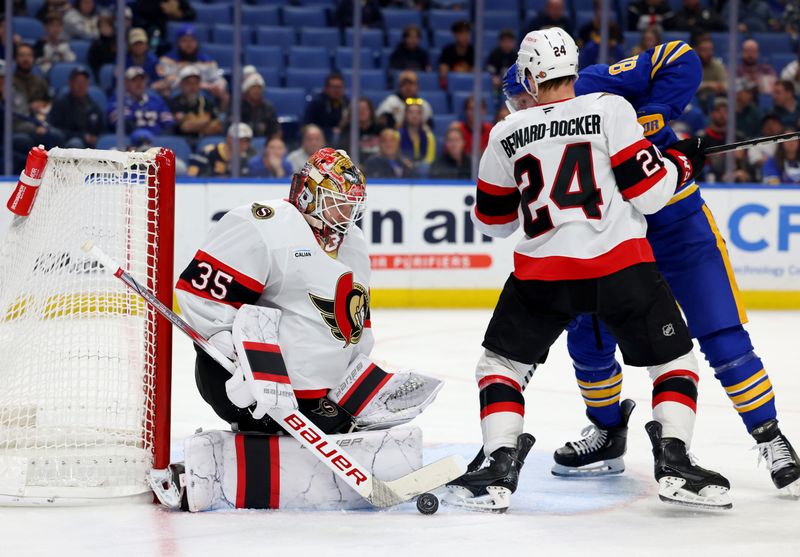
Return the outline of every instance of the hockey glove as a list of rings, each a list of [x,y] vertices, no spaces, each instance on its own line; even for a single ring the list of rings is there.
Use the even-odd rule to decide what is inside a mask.
[[[677,168],[679,175],[677,188],[699,175],[703,168],[705,163],[705,155],[706,143],[704,138],[700,137],[693,137],[676,142],[666,148],[664,156],[670,160]]]

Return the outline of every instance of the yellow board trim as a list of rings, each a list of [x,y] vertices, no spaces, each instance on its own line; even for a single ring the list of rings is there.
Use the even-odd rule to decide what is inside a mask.
[[[584,400],[586,406],[593,407],[602,407],[611,405],[619,402],[620,397],[618,396],[613,399],[607,401],[599,402],[593,402],[588,400]]]
[[[747,388],[763,378],[767,375],[765,369],[763,368],[757,372],[753,375],[749,377],[745,380],[741,382],[724,388],[727,394],[735,393]]]
[[[620,382],[617,386],[606,389],[600,390],[581,390],[582,394],[584,398],[597,399],[606,398],[610,396],[620,394],[622,386]]]
[[[370,306],[377,308],[442,308],[461,309],[494,308],[499,298],[500,288],[492,289],[460,289],[456,288],[442,289],[372,288]],[[742,301],[748,309],[771,310],[777,310],[800,309],[800,290],[796,291],[737,291]]]
[[[704,204],[702,209],[708,221],[712,231],[716,239],[716,243],[724,264],[735,303],[737,308],[739,319],[742,324],[747,323],[748,319],[741,298],[737,284],[728,255],[724,240],[708,207]]]
[[[766,380],[751,389],[740,395],[730,397],[731,401],[737,406],[749,401],[753,401],[760,395],[772,388],[771,381]]]
[[[576,381],[580,387],[589,389],[611,385],[618,382],[621,382],[622,378],[621,373],[618,373],[608,379],[596,382],[589,382],[578,380]]]
[[[735,407],[738,413],[744,413],[755,409],[774,399],[774,391],[761,399],[756,401],[753,403],[746,406],[739,407]]]

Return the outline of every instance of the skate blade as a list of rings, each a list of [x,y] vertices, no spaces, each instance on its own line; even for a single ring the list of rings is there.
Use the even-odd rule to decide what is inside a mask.
[[[461,508],[475,512],[500,513],[504,513],[508,510],[510,503],[511,491],[506,488],[495,486],[491,486],[487,487],[487,494],[475,497],[468,489],[460,486],[447,486],[447,491],[440,499],[445,505]]]
[[[795,499],[800,499],[800,479],[798,479],[784,487],[779,489],[779,493],[780,497],[784,498]]]
[[[715,511],[732,509],[728,488],[720,486],[705,486],[698,494],[682,488],[686,481],[682,478],[667,476],[659,480],[659,499],[666,503],[699,510]]]
[[[569,467],[557,463],[552,466],[551,473],[555,476],[565,478],[586,478],[607,476],[620,474],[624,472],[625,468],[623,459],[621,458],[612,459],[589,464],[581,467]]]

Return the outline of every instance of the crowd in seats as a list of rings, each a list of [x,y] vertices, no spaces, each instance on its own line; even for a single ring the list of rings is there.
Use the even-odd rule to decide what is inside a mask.
[[[245,147],[240,166],[242,175],[281,177],[298,170],[315,146],[326,144],[350,150],[354,4],[349,0],[244,0],[242,7],[241,125],[231,127],[234,54],[233,5],[230,0],[128,0],[125,15],[125,73],[115,74],[117,38],[114,0],[14,0],[14,37],[0,36],[0,53],[15,45],[13,132],[18,145],[42,143],[47,146],[110,147],[117,118],[122,118],[131,148],[144,148],[156,141],[176,149],[188,174],[215,177],[229,172],[233,141]],[[571,32],[581,48],[581,67],[598,62],[601,6],[598,0],[495,0],[485,6],[481,36],[477,38],[472,3],[465,0],[366,0],[362,2],[359,71],[361,97],[356,107],[360,158],[372,177],[407,177],[468,178],[471,174],[473,69],[476,48],[483,65],[480,146],[484,147],[492,124],[507,114],[500,90],[502,75],[515,59],[519,39],[530,30],[556,25]],[[703,79],[695,100],[674,125],[681,134],[703,133],[713,142],[727,133],[727,77],[729,0],[613,0],[608,34],[610,64],[666,41],[685,40],[695,48],[703,64]],[[800,85],[800,10],[794,1],[744,0],[739,2],[735,113],[738,138],[797,129]],[[703,177],[708,180],[800,180],[796,151],[776,147],[739,152],[735,176],[724,176],[716,158]],[[124,82],[125,102],[120,113],[114,93],[118,77]]]

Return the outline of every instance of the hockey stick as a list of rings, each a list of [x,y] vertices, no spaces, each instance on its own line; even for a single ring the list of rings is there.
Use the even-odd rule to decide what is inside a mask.
[[[796,131],[787,133],[763,137],[727,144],[710,147],[705,150],[705,155],[716,155],[738,150],[745,149],[760,145],[767,145],[780,143],[800,139],[800,131]]]
[[[473,459],[467,466],[467,473],[472,472],[478,469],[483,463],[486,457],[483,445],[481,447]],[[522,380],[521,385],[521,389],[523,392],[532,378],[535,371],[539,364],[535,362]]]
[[[322,462],[337,476],[374,506],[382,508],[396,505],[432,490],[462,475],[466,469],[464,459],[456,455],[441,459],[393,481],[382,481],[374,478],[367,468],[363,467],[332,439],[318,428],[296,408],[270,408],[266,413],[311,453]],[[235,372],[235,365],[205,338],[139,283],[115,261],[88,240],[81,248],[102,264],[104,268],[140,296],[161,315],[183,332],[218,363],[231,373]]]

